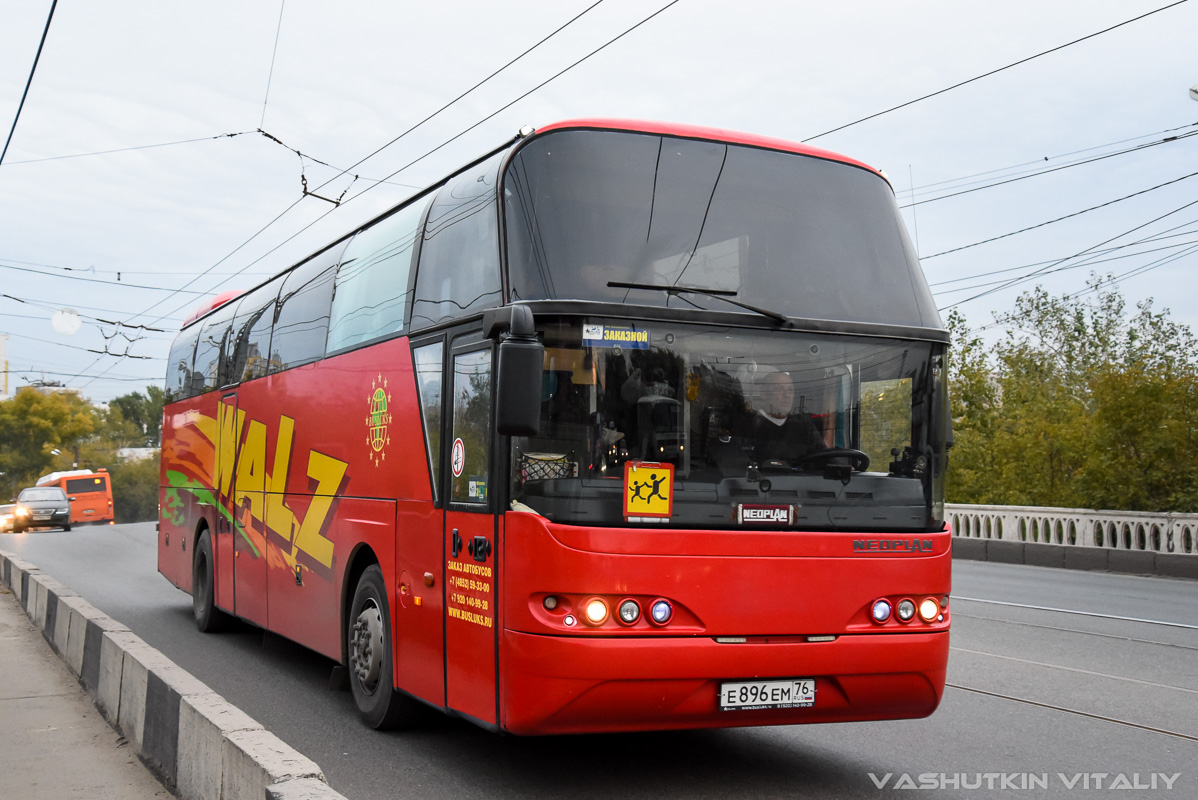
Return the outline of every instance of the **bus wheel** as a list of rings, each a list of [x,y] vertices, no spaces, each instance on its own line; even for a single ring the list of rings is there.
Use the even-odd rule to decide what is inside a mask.
[[[361,575],[354,595],[346,628],[349,681],[354,700],[363,721],[371,728],[380,729],[400,727],[410,723],[416,709],[416,701],[394,689],[390,618],[383,575],[378,565],[371,565]]]
[[[193,614],[198,629],[202,632],[213,632],[223,629],[228,621],[228,616],[214,605],[214,570],[210,533],[205,529],[200,536],[196,546],[193,570]]]

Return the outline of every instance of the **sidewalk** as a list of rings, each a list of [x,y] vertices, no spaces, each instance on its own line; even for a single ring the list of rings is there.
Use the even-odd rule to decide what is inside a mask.
[[[20,607],[9,589],[0,582],[0,788],[0,795],[28,800],[59,800],[72,797],[139,800],[174,796],[143,765],[121,735],[104,720],[86,692]]]

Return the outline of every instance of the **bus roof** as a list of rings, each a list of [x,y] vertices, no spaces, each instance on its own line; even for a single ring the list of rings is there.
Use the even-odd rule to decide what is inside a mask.
[[[63,478],[91,475],[94,474],[91,469],[81,469],[79,470],[73,470],[54,472],[37,479],[35,486],[40,486],[54,483]]]
[[[244,290],[230,290],[221,293],[214,298],[201,304],[191,315],[187,317],[181,327],[186,327],[201,317],[218,308],[228,303],[244,294]]]
[[[834,152],[796,142],[726,129],[662,122],[621,119],[595,118],[586,118],[558,122],[536,129],[537,135],[555,130],[584,128],[638,132],[732,143],[806,155],[841,162],[862,168],[883,177],[881,171],[863,162]]]

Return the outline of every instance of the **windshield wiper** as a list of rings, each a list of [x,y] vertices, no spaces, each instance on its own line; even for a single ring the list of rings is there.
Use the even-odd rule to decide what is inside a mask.
[[[774,320],[784,327],[790,327],[791,323],[788,317],[782,314],[752,305],[733,299],[737,293],[732,291],[670,285],[645,284],[614,281],[608,281],[607,286],[613,288],[620,288],[663,291],[673,295],[686,293],[703,295],[713,297],[728,303]]]

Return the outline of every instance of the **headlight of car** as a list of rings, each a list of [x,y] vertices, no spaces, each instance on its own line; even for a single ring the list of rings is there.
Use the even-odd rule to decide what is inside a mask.
[[[57,509],[56,513],[69,513],[69,507],[65,507],[67,508],[61,508]]]
[[[28,516],[30,512],[28,508],[22,506],[18,506],[15,510],[15,515],[21,517]]]

